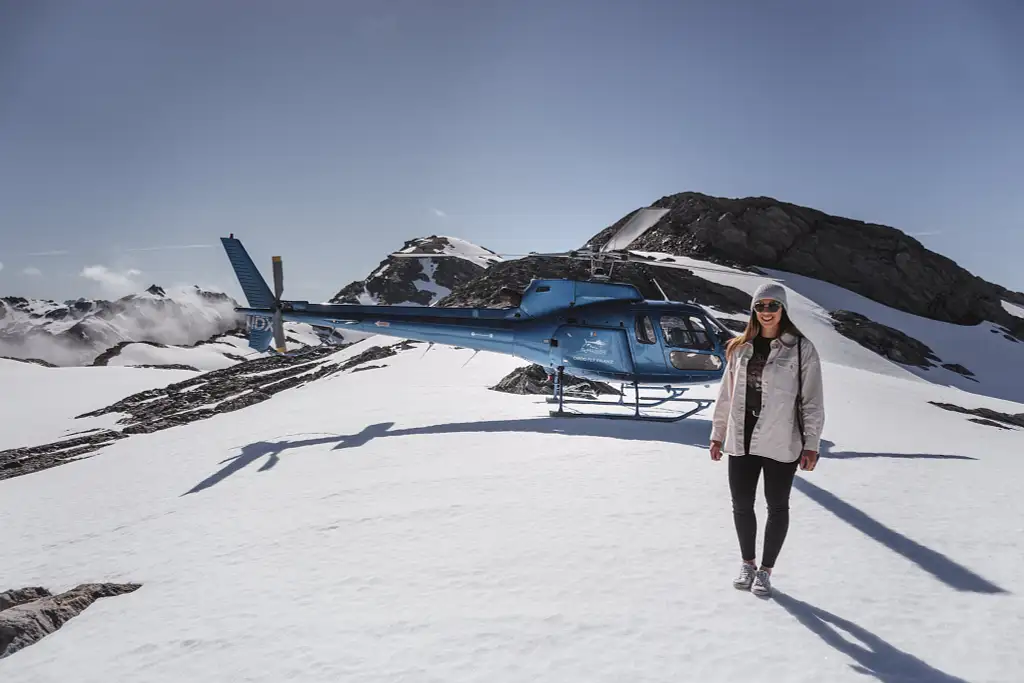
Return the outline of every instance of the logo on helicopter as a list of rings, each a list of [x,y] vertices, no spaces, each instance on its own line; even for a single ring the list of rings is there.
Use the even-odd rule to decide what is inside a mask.
[[[602,356],[607,355],[607,350],[608,342],[597,338],[590,338],[585,339],[580,351],[584,353]]]
[[[272,327],[272,321],[269,317],[253,315],[249,315],[247,318],[247,324],[251,332],[261,332],[270,330]]]

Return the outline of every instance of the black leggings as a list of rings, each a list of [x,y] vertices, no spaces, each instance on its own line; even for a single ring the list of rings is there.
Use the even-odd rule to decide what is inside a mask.
[[[792,484],[799,461],[785,463],[755,455],[729,456],[729,481],[732,498],[734,520],[743,560],[752,562],[755,558],[755,545],[757,533],[757,523],[754,507],[757,485],[760,473],[764,470],[764,488],[768,514],[761,565],[769,568],[773,567],[787,534],[789,522],[789,501]]]

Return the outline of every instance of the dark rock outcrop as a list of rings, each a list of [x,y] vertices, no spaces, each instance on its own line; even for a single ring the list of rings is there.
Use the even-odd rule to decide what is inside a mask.
[[[955,372],[965,377],[970,378],[974,378],[974,373],[962,365],[955,363],[943,363],[942,367],[953,372]]]
[[[1014,317],[1002,307],[1001,299],[1024,305],[1024,296],[974,276],[950,259],[929,250],[918,241],[895,228],[844,218],[766,197],[718,198],[691,191],[660,198],[650,206],[670,210],[654,228],[630,245],[630,249],[686,255],[730,265],[776,268],[830,282],[902,311],[937,320],[972,326],[986,320],[1003,325],[1015,336],[1024,339],[1024,319]],[[587,244],[599,248],[629,219],[629,214],[591,239]]]
[[[379,369],[387,367],[386,365],[367,365],[369,366],[357,367],[352,370],[353,373],[365,371],[375,369]]]
[[[374,346],[343,362],[331,362],[330,357],[341,349],[330,346],[314,347],[297,355],[264,357],[209,372],[160,388],[150,389],[127,397],[109,406],[77,416],[81,418],[123,413],[118,422],[121,430],[99,430],[45,445],[0,451],[0,480],[18,476],[60,465],[134,434],[151,433],[241,409],[268,400],[278,393],[336,373],[352,370],[366,364],[393,356],[400,351],[414,348],[416,342],[403,341],[387,346]]]
[[[873,321],[861,314],[849,311],[840,310],[831,312],[834,328],[840,333],[867,348],[897,363],[924,368],[934,367],[941,361],[927,345],[900,331]]]
[[[923,369],[941,367],[974,381],[974,373],[962,365],[955,363],[945,363],[924,343],[894,328],[872,321],[864,315],[855,312],[839,310],[830,312],[834,328],[840,333],[865,347],[894,362]]]
[[[1012,428],[1004,425],[998,422],[982,418],[969,418],[968,421],[979,425],[993,427],[1005,431],[1012,431]]]
[[[114,345],[96,356],[92,363],[92,366],[106,366],[112,358],[117,356],[128,346],[132,344],[142,344],[158,348],[167,348],[166,344],[153,341],[123,341]]]
[[[522,292],[532,279],[554,279],[565,278],[587,281],[592,279],[589,262],[580,260],[535,256],[530,257],[495,264],[479,277],[459,287],[435,305],[446,307],[465,307],[472,306],[498,308],[509,306],[507,290]],[[638,263],[624,263],[614,266],[612,281],[633,284],[645,298],[659,300],[663,298],[659,285],[669,299],[676,301],[694,301],[728,313],[749,311],[750,296],[742,291],[728,286],[717,284],[696,276],[689,270],[661,268]]]
[[[20,589],[10,590],[0,593],[0,611],[8,609],[12,607],[31,602],[40,598],[52,595],[48,590],[42,587],[28,587]]]
[[[490,389],[501,392],[524,395],[552,395],[554,387],[553,379],[542,366],[532,364],[514,370]],[[619,391],[604,383],[575,377],[570,375],[564,375],[564,385],[563,392],[567,395],[598,395],[603,394],[620,395]]]
[[[945,410],[968,415],[972,415],[985,420],[991,421],[1018,428],[1024,428],[1024,413],[1016,414],[1010,414],[986,408],[981,408],[969,409],[953,404],[933,401],[929,401],[929,403]],[[977,420],[970,421],[981,423]]]
[[[97,450],[127,436],[121,432],[110,430],[99,430],[86,435],[62,440],[40,446],[16,448],[0,451],[0,480],[27,474],[63,464],[77,457]]]
[[[141,584],[96,583],[80,585],[66,592],[52,596],[44,589],[24,589],[8,593],[20,593],[24,596],[33,591],[43,593],[34,599],[21,601],[5,609],[0,602],[0,658],[5,658],[55,632],[71,619],[77,616],[98,599],[130,593],[140,588]]]
[[[41,359],[31,358],[19,358],[7,356],[0,356],[0,359],[9,360],[25,363],[34,364],[44,367],[51,368],[60,367],[55,364]]]
[[[170,364],[159,365],[153,364],[136,364],[127,366],[127,367],[172,370],[182,370],[195,372],[199,372],[199,368],[185,364],[175,364]]]

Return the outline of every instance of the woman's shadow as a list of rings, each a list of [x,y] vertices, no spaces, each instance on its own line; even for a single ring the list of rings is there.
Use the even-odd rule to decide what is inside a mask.
[[[871,632],[850,621],[841,618],[829,612],[775,590],[773,594],[774,600],[805,626],[832,647],[858,663],[849,665],[858,673],[870,675],[886,683],[907,683],[913,681],[933,683],[968,683],[963,679],[947,674],[931,666],[914,656],[898,649]],[[841,630],[858,642],[852,642],[843,636]]]

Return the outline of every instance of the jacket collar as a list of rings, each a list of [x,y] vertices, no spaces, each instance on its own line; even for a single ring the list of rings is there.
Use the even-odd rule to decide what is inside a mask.
[[[799,338],[795,335],[787,331],[776,338],[771,340],[771,345],[773,349],[779,346],[779,342],[788,347],[792,347],[797,343]],[[745,356],[752,352],[753,346],[752,340],[741,345],[739,349]]]

